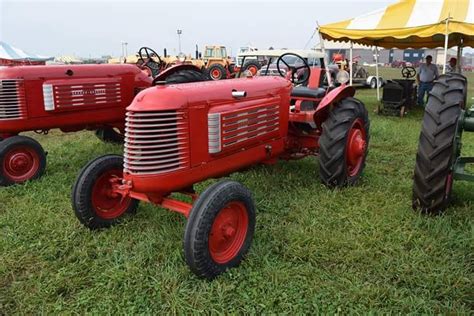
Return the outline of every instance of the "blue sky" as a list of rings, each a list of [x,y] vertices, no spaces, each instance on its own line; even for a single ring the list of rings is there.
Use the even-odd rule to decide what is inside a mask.
[[[166,47],[170,53],[176,52],[178,45],[177,29],[182,29],[182,50],[187,53],[192,53],[196,44],[201,48],[206,44],[223,44],[230,48],[234,56],[240,46],[251,44],[262,49],[271,46],[276,47],[303,48],[313,34],[317,22],[323,24],[349,18],[385,6],[395,0],[361,1],[315,1],[300,0],[294,1],[243,0],[199,1],[111,1],[107,0],[91,1],[68,1],[0,0],[0,39],[14,46],[36,54],[55,56],[60,55],[73,55],[85,57],[107,55],[121,55],[121,41],[127,41],[129,53],[143,46],[150,46],[160,53]],[[316,36],[311,42],[313,46],[317,41]]]

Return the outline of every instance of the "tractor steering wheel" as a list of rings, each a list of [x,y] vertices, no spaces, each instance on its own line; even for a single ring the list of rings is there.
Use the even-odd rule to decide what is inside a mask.
[[[403,77],[406,79],[412,78],[416,75],[416,71],[414,67],[403,67],[401,71]]]
[[[148,47],[141,47],[138,52],[139,58],[140,63],[141,61],[141,66],[151,68],[152,72],[156,72],[160,71],[162,66],[163,62],[158,54],[152,49]],[[159,62],[157,62],[152,58],[156,56]]]
[[[290,79],[293,85],[298,85],[303,83],[307,81],[310,77],[311,69],[309,65],[306,60],[302,57],[296,54],[292,53],[285,53],[278,58],[276,65],[278,72],[282,77],[287,77],[280,69],[280,64],[283,63],[288,69],[291,73]],[[303,62],[303,66],[290,66],[284,59],[285,56],[293,56],[299,59]],[[300,69],[304,69],[303,71],[303,75],[299,78]],[[297,77],[295,80],[295,74]],[[297,65],[296,61],[294,64]]]

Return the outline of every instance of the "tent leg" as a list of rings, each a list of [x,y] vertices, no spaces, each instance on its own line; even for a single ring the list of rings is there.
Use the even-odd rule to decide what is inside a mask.
[[[446,30],[445,37],[444,54],[443,72],[444,75],[446,72],[446,67],[448,60],[447,51],[448,53],[448,48],[449,30],[449,18],[450,20],[449,16],[446,20]]]
[[[463,72],[462,71],[462,58],[463,46],[462,42],[458,45],[457,56],[457,62],[455,71],[459,73]]]
[[[331,75],[329,71],[328,59],[327,58],[324,44],[324,40],[321,33],[319,31],[319,23],[317,23],[318,25],[318,30],[320,41],[320,45],[324,58],[323,56],[325,70],[328,84],[328,86],[332,86],[332,80]]]
[[[350,76],[349,83],[351,87],[353,84],[353,44],[351,40],[350,43],[350,63],[349,68],[350,72]]]
[[[377,91],[377,100],[380,101],[380,90],[379,75],[378,58],[378,48],[379,47],[375,46],[375,51],[374,49],[375,54],[376,72]]]

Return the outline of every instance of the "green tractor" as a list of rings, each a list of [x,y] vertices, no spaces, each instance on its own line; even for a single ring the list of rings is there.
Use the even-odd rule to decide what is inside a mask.
[[[450,201],[454,180],[474,181],[474,175],[466,170],[466,164],[474,164],[474,157],[461,157],[462,132],[474,132],[474,107],[468,110],[465,109],[467,98],[467,78],[459,74],[450,73],[441,76],[434,84],[426,106],[420,135],[414,175],[413,198],[413,209],[423,213],[438,214],[445,210]]]

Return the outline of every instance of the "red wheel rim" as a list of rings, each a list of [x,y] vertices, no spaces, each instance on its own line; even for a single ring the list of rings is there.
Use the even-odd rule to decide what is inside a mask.
[[[122,170],[118,169],[109,170],[99,176],[92,189],[92,205],[95,212],[100,218],[107,219],[113,219],[122,215],[127,209],[131,202],[131,198],[127,196],[125,197],[114,191],[114,185],[122,178],[123,174]]]
[[[26,181],[32,178],[38,171],[40,167],[40,157],[38,153],[32,148],[27,146],[18,146],[7,152],[3,160],[3,174],[14,182],[18,183]]]
[[[213,69],[211,72],[211,77],[214,79],[219,79],[221,76],[221,72],[217,69]]]
[[[249,66],[247,70],[254,76],[256,75],[258,71],[257,67],[253,66]]]
[[[352,125],[347,139],[346,150],[346,163],[348,174],[351,177],[356,175],[359,173],[362,166],[365,154],[367,144],[366,137],[366,132],[364,128],[364,122],[359,118],[354,121]]]
[[[211,256],[214,261],[220,264],[223,264],[228,262],[235,258],[244,244],[248,228],[248,216],[245,205],[240,202],[231,202],[221,209],[214,220],[209,236],[209,251]]]

